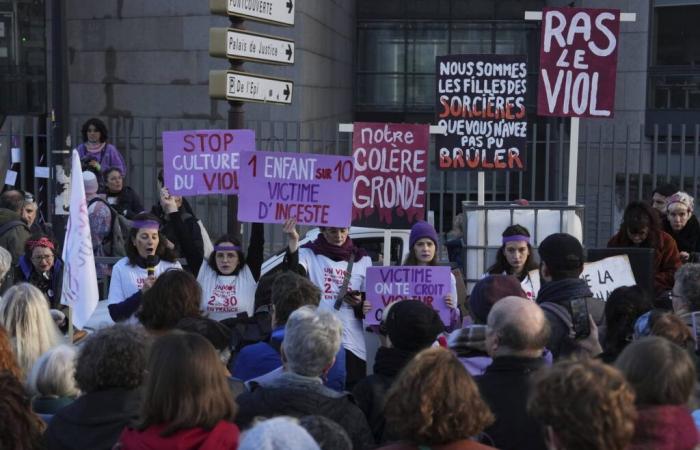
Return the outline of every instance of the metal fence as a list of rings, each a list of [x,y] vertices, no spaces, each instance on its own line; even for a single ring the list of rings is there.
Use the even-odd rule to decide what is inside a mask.
[[[630,125],[622,128],[596,122],[592,123],[581,123],[579,153],[577,203],[585,206],[584,243],[589,247],[603,246],[618,227],[622,210],[631,199],[650,199],[652,190],[661,182],[673,182],[694,196],[698,194],[698,155],[700,148],[700,124],[674,135],[671,126]],[[525,172],[486,173],[486,201],[511,201],[523,198],[533,201],[565,201],[568,175],[568,127],[563,121],[557,125],[529,125]],[[127,183],[141,195],[147,208],[157,201],[156,175],[162,164],[162,132],[170,130],[225,128],[223,121],[110,118],[105,121],[109,131],[109,139],[125,156],[128,168]],[[349,155],[351,151],[351,134],[338,132],[338,122],[288,122],[248,121],[247,128],[255,129],[257,149],[268,151],[306,152]],[[20,187],[43,193],[45,213],[49,211],[51,186],[44,180],[33,177],[33,167],[46,164],[48,143],[46,133],[49,124],[34,118],[9,118],[0,129],[0,154],[6,155],[0,163],[0,170],[6,169],[9,158],[9,149],[16,144],[22,148]],[[451,228],[453,215],[459,212],[463,201],[475,201],[477,196],[477,177],[475,173],[459,171],[443,172],[436,169],[434,152],[430,152],[429,189],[427,209],[433,211],[436,228],[444,233]],[[226,197],[219,195],[190,199],[196,213],[203,221],[214,238],[227,229]],[[267,227],[266,238],[268,252],[283,247],[282,227]],[[81,140],[80,128],[85,118],[71,120],[72,148]]]

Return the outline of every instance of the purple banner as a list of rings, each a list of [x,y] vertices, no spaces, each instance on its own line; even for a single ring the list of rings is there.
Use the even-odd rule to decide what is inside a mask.
[[[183,196],[217,194],[237,194],[239,190],[239,181],[240,151],[255,151],[255,134],[253,130],[194,130],[192,131],[181,131],[163,132],[163,149],[164,183],[172,194]]]
[[[351,222],[354,172],[353,174],[353,157],[311,154],[268,152],[244,152],[241,156],[240,181],[244,194],[239,197],[238,220],[246,222],[282,223],[288,218],[295,218],[299,224],[338,227],[349,227]]]
[[[443,298],[451,292],[451,272],[449,267],[443,266],[404,266],[400,267],[369,267],[366,272],[366,298],[370,303],[372,307],[371,311],[365,315],[364,325],[375,325],[381,322],[384,310],[393,302],[405,300],[420,300],[437,311],[445,325],[450,325],[450,310]]]

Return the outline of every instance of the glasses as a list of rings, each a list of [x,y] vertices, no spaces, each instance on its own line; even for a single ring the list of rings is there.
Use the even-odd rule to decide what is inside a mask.
[[[54,256],[52,255],[40,255],[32,257],[32,261],[38,262],[45,261],[49,261],[54,259]]]

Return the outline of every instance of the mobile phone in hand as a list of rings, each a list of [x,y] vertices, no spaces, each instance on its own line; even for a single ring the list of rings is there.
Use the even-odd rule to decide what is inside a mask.
[[[589,336],[591,332],[589,318],[589,314],[586,299],[585,297],[578,297],[570,300],[569,304],[572,320],[572,325],[576,339],[582,339]]]

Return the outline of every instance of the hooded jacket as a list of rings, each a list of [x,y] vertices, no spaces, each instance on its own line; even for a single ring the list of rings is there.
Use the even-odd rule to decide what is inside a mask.
[[[118,440],[121,432],[131,421],[138,418],[141,396],[141,390],[129,390],[121,388],[116,388],[88,393],[78,398],[74,402],[58,411],[53,417],[45,433],[48,450],[82,450],[86,449],[97,450],[103,449],[110,450]]]
[[[254,385],[252,391],[240,395],[236,400],[239,406],[236,422],[242,429],[249,427],[255,417],[291,416],[300,418],[306,415],[320,415],[336,422],[347,432],[356,450],[369,449],[375,446],[371,431],[362,412],[357,406],[350,395],[336,392],[324,386],[319,378],[302,376],[291,372],[285,372],[264,386]]]
[[[210,431],[200,427],[180,430],[166,437],[160,435],[165,425],[151,426],[142,431],[129,428],[125,429],[121,435],[119,443],[115,448],[122,450],[158,450],[162,449],[179,450],[236,450],[239,442],[239,429],[235,424],[221,420]]]
[[[12,257],[13,266],[17,266],[20,256],[25,252],[25,244],[30,235],[30,231],[17,212],[4,208],[0,208],[0,227],[13,221],[17,221],[17,225],[10,228],[0,235],[0,246],[6,249],[11,253]]]
[[[577,351],[578,345],[574,339],[573,324],[569,305],[569,301],[574,298],[585,298],[589,313],[600,328],[604,323],[604,315],[605,301],[593,297],[585,281],[578,278],[567,278],[561,280],[546,282],[538,292],[537,302],[543,309],[544,313],[550,324],[551,332],[549,340],[546,347],[552,352],[555,360],[563,356],[567,356]]]

